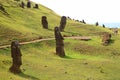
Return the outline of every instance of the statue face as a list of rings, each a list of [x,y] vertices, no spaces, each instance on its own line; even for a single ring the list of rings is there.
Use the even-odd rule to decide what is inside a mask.
[[[42,19],[46,20],[48,18],[46,16],[42,16]]]
[[[19,41],[13,41],[12,44],[12,46],[19,47]]]
[[[57,27],[55,27],[55,31],[59,31],[59,28]]]

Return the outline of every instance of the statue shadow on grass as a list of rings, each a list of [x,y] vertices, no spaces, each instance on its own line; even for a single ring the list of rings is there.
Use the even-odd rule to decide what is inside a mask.
[[[22,71],[19,75],[18,73],[18,76],[28,79],[35,80],[40,80],[40,79],[30,75],[26,74],[25,75]]]
[[[66,59],[75,59],[75,58],[68,56],[66,56],[62,58]]]
[[[54,31],[54,30],[49,28],[48,30],[50,31]]]
[[[109,45],[110,45],[116,41],[111,39],[110,38],[108,46]]]

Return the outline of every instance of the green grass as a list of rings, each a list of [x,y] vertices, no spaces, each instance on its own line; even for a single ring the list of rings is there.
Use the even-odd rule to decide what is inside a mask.
[[[29,41],[35,39],[50,37],[54,37],[54,32],[53,34],[54,28],[55,26],[59,26],[60,24],[60,19],[61,17],[55,13],[55,12],[48,8],[40,4],[38,9],[31,8],[29,9],[25,7],[25,9],[23,9],[17,5],[21,4],[20,3],[20,2],[17,3],[16,1],[12,0],[0,0],[0,4],[2,4],[6,11],[9,15],[5,14],[4,12],[0,11],[0,45],[9,44],[10,44],[10,42],[14,40],[25,41]],[[63,34],[67,36],[71,36],[86,35],[98,35],[102,33],[103,32],[111,32],[110,30],[106,28],[102,28],[101,26],[97,27],[93,25],[85,24],[78,22],[73,21],[71,20],[67,20],[66,29],[65,27],[65,32]],[[49,30],[46,30],[42,28],[41,21],[41,17],[43,16],[47,16],[49,26]],[[32,3],[33,6],[36,3]],[[23,1],[26,2],[26,0]]]
[[[8,80],[12,79],[19,80],[69,80],[93,80],[118,80],[120,79],[119,75],[120,71],[120,58],[118,55],[114,55],[110,53],[113,51],[115,50],[113,48],[109,50],[110,51],[106,50],[112,45],[105,47],[104,51],[103,53],[102,51],[104,50],[100,49],[98,52],[98,53],[101,51],[102,53],[100,54],[95,54],[97,49],[94,49],[94,51],[87,54],[87,50],[86,53],[80,53],[79,50],[74,50],[74,48],[78,47],[78,46],[81,42],[81,44],[85,43],[85,45],[90,45],[91,47],[95,47],[94,46],[92,41],[84,41],[69,39],[65,39],[64,44],[65,42],[65,49],[66,57],[62,58],[59,57],[55,55],[55,42],[54,40],[46,41],[35,43],[24,45],[21,46],[22,56],[23,64],[21,67],[23,73],[16,75],[13,74],[9,72],[9,68],[11,65],[10,49],[9,48],[1,49],[0,52],[0,65],[3,65],[1,66],[0,67],[0,71],[1,77],[0,75],[1,80]],[[95,36],[93,39],[95,41],[99,40],[99,37],[97,40]],[[103,48],[102,47],[104,46],[98,45],[99,48]],[[79,46],[80,48],[84,48],[85,47]],[[108,51],[107,55],[105,52],[106,52]],[[69,45],[66,44],[70,43],[69,44]],[[76,45],[77,43],[78,45]],[[9,77],[6,77],[7,76]]]
[[[65,36],[91,36],[92,39],[88,41],[83,41],[79,40],[69,39],[68,38],[64,40],[65,46],[64,45],[66,55],[63,59],[55,55],[55,40],[45,41],[23,45],[21,46],[22,56],[22,60],[23,64],[21,67],[22,73],[17,75],[9,72],[9,69],[12,64],[12,59],[10,53],[10,48],[8,48],[0,49],[0,80],[120,80],[120,49],[120,35],[116,36],[112,34],[112,42],[107,46],[102,46],[101,43],[101,35],[103,32],[107,32],[112,33],[108,28],[103,28],[100,26],[96,26],[73,21],[74,20],[67,20],[65,31],[61,33]],[[1,10],[0,13],[0,45],[9,44],[14,40],[19,40],[20,42],[33,40],[36,39],[43,38],[54,37],[54,28],[55,26],[59,26],[60,20],[60,16],[50,9],[40,4],[40,8],[38,9],[26,9],[28,8],[23,9],[18,6],[19,2],[18,3],[13,0],[0,0],[0,4],[2,4],[8,13],[9,15],[4,14]],[[41,17],[46,15],[49,23],[49,30],[43,29],[41,23]]]

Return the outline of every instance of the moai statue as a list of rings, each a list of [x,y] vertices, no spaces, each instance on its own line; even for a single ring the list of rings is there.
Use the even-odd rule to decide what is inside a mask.
[[[64,31],[65,25],[66,27],[66,22],[67,18],[64,16],[61,17],[60,26],[60,31]]]
[[[25,4],[22,0],[21,5],[21,7],[24,8]]]
[[[11,53],[12,61],[12,65],[9,70],[13,73],[15,73],[16,74],[21,72],[20,65],[21,67],[22,63],[21,57],[22,55],[20,50],[19,43],[18,41],[13,41],[11,44]]]
[[[34,4],[36,5],[32,8],[34,8],[38,9],[39,8],[38,4]]]
[[[102,39],[103,45],[105,46],[109,44],[111,38],[111,34],[107,33],[104,33]]]
[[[59,27],[55,27],[54,30],[56,43],[56,55],[61,56],[59,57],[64,57],[65,56],[64,45],[64,41],[63,43],[64,38],[62,36],[60,32]]]
[[[99,26],[99,23],[97,21],[95,25],[98,26]]]
[[[30,0],[28,0],[27,4],[27,8],[31,8],[31,4]]]
[[[82,19],[82,23],[86,24],[87,23],[83,20]]]
[[[43,28],[48,29],[48,24],[47,17],[46,16],[42,16],[42,24]]]
[[[105,28],[105,25],[103,23],[103,28]]]
[[[72,19],[68,16],[67,18],[70,20]]]

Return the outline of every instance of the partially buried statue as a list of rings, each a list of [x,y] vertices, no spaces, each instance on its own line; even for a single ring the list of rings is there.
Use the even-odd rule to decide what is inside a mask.
[[[64,45],[64,41],[63,43],[64,38],[62,36],[58,27],[55,27],[54,30],[55,34],[56,46],[56,55],[61,56],[59,57],[64,57],[65,56]]]
[[[15,73],[16,74],[21,72],[20,65],[21,67],[22,63],[21,57],[22,55],[20,50],[19,43],[18,41],[13,41],[11,44],[11,51],[12,63],[13,61],[12,65],[9,70],[13,73]]]
[[[47,17],[46,16],[42,16],[42,24],[43,28],[48,29],[48,24]]]

